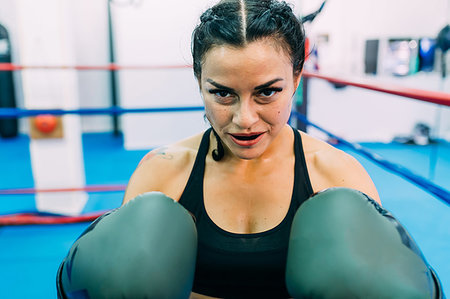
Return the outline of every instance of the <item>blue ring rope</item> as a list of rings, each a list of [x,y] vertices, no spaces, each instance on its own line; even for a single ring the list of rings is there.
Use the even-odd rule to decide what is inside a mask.
[[[177,112],[204,111],[204,106],[191,106],[189,107],[164,107],[142,108],[123,108],[119,107],[103,108],[94,108],[72,109],[31,109],[9,108],[0,108],[0,119],[5,118],[13,118],[30,117],[44,114],[57,115],[67,115],[71,114],[82,115],[116,115],[130,113],[154,113]]]
[[[390,162],[378,155],[373,153],[359,145],[345,140],[339,137],[311,122],[303,115],[296,111],[292,111],[292,115],[299,119],[306,124],[312,126],[325,133],[329,136],[337,140],[344,145],[353,149],[377,164],[408,180],[430,193],[436,196],[445,202],[450,205],[450,192],[422,177],[414,173],[408,169],[400,165]],[[176,112],[203,111],[204,106],[191,106],[189,107],[165,107],[143,108],[134,108],[128,109],[119,107],[103,108],[90,108],[66,110],[62,109],[34,109],[32,110],[16,108],[0,108],[0,118],[15,118],[35,116],[43,114],[62,115],[74,114],[81,115],[116,115],[128,113],[153,113]]]
[[[310,122],[304,115],[299,113],[296,111],[292,111],[293,115],[304,123],[308,125],[312,126],[321,131],[325,133],[329,136],[337,140],[344,145],[351,148],[369,159],[379,165],[404,178],[418,186],[422,189],[436,196],[443,201],[449,205],[450,205],[450,192],[445,189],[422,177],[414,173],[410,170],[400,165],[391,162],[385,159],[377,154],[373,153],[367,149],[358,144],[352,143],[333,134],[315,124]]]

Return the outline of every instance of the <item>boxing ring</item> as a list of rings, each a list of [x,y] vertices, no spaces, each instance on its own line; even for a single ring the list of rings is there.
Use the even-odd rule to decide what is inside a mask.
[[[56,270],[72,244],[90,222],[103,213],[120,205],[129,178],[140,160],[149,150],[126,150],[123,145],[123,137],[107,133],[82,134],[82,144],[86,182],[84,187],[39,189],[34,187],[29,149],[30,137],[23,135],[9,139],[0,139],[0,164],[4,170],[0,173],[0,276],[0,298],[54,298],[56,294],[55,282]],[[393,143],[354,143],[317,124],[299,111],[292,111],[291,124],[295,125],[297,120],[326,134],[333,145],[349,153],[359,160],[371,176],[378,189],[384,206],[389,210],[405,225],[419,245],[428,261],[440,277],[445,293],[450,293],[450,143],[444,140],[424,146]],[[27,118],[45,114],[58,116],[71,115],[117,115],[143,113],[151,114],[155,113],[203,111],[202,106],[176,107],[154,107],[130,109],[115,106],[102,108],[56,109],[36,109],[0,108],[0,118]],[[304,72],[304,89],[310,80],[324,80],[333,84],[392,94],[411,100],[423,101],[446,107],[450,106],[450,97],[449,93],[400,88],[396,86],[381,86],[368,82],[349,80],[313,73]],[[35,202],[37,194],[48,193],[58,194],[64,201],[64,194],[80,191],[88,193],[88,199],[80,215],[65,216],[38,211]],[[40,69],[96,70],[151,69],[153,66],[121,66],[117,65],[93,66],[24,66],[9,64],[0,64],[0,71],[20,71],[33,68]],[[433,156],[433,179],[426,178],[426,170],[418,168],[417,159],[428,159],[431,152]],[[191,66],[156,66],[153,68],[187,68]]]

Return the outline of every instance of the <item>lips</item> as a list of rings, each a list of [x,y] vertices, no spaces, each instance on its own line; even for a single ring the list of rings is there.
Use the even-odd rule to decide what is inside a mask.
[[[229,134],[233,142],[240,146],[247,147],[257,144],[262,138],[264,132],[254,132],[256,133],[242,134]]]

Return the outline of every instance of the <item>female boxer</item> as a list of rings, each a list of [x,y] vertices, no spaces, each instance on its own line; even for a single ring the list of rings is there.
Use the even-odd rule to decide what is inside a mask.
[[[318,228],[321,236],[331,228],[339,228],[333,235],[348,231],[346,222],[354,212],[364,216],[360,221],[369,223],[370,228],[360,233],[366,237],[379,227],[377,219],[384,225],[376,189],[368,174],[354,158],[335,148],[287,125],[292,106],[292,100],[300,81],[305,54],[303,26],[285,2],[257,0],[223,0],[202,14],[199,25],[194,30],[192,42],[193,66],[211,129],[171,145],[154,150],[144,157],[129,182],[122,207],[94,223],[86,233],[76,241],[60,270],[60,293],[68,297],[80,294],[93,297],[156,298],[204,298],[209,297],[232,298],[281,298],[309,296],[327,298],[329,292],[347,297],[374,292],[370,282],[360,293],[347,286],[357,283],[341,273],[327,271],[324,263],[319,266],[328,274],[318,278],[314,264],[296,263],[306,255],[315,261],[314,249],[290,249],[288,258],[288,247],[297,248],[308,232],[293,230],[294,236],[290,236],[294,217],[302,204],[307,200],[319,207],[314,213],[322,223],[315,222],[309,209],[297,216],[300,220],[309,219],[301,228]],[[343,250],[330,241],[308,239],[300,244],[315,244],[323,250],[329,248],[328,259],[339,258]],[[342,187],[319,193],[321,200],[309,199],[314,193],[333,187]],[[373,241],[364,252],[381,251]],[[335,216],[341,202],[347,214]],[[370,275],[375,281],[388,270]],[[344,242],[353,242],[350,235],[339,238]],[[328,287],[315,287],[317,278]],[[341,276],[347,281],[337,283],[332,280]],[[355,209],[353,202],[355,198],[362,206]],[[360,272],[352,270],[356,281]],[[375,234],[374,240],[384,239]],[[307,280],[298,273],[306,273]]]

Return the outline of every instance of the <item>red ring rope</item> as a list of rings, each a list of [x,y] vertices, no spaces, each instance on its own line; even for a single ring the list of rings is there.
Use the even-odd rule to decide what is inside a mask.
[[[450,106],[450,94],[436,91],[430,91],[401,87],[403,86],[382,84],[365,80],[348,80],[306,71],[304,71],[303,75],[308,78],[319,78],[333,83],[347,85],[381,92],[415,99],[427,102],[448,106]],[[177,69],[192,68],[192,65],[119,65],[115,64],[101,65],[56,65],[52,66],[46,65],[20,65],[8,63],[0,63],[0,71],[15,71],[27,69],[52,69],[56,70],[61,69],[86,70],[143,70],[166,69]]]
[[[98,217],[104,214],[106,211],[104,212],[94,213],[77,216],[56,216],[42,215],[39,213],[23,213],[6,215],[0,216],[0,226],[31,225],[65,224],[74,223],[95,221],[94,220]],[[127,185],[92,185],[76,188],[65,188],[43,189],[30,188],[10,189],[0,189],[0,196],[5,195],[21,195],[41,193],[68,192],[84,191],[92,193],[95,192],[109,192],[124,191]]]
[[[304,71],[302,75],[308,78],[316,78],[326,80],[332,83],[357,87],[376,91],[410,98],[442,105],[446,106],[450,106],[450,93],[447,93],[435,91],[429,91],[403,87],[396,85],[381,84],[377,84],[368,80],[347,80],[315,73],[308,72]]]
[[[115,64],[101,65],[42,65],[20,65],[8,63],[0,63],[0,71],[17,71],[29,69],[34,69],[57,70],[65,70],[69,69],[76,70],[141,70],[164,69],[177,69],[192,68],[192,65],[119,65]]]
[[[29,213],[15,214],[0,216],[0,226],[7,226],[30,225],[44,225],[65,224],[85,222],[89,222],[93,221],[97,218],[105,213],[104,211],[100,213],[95,213],[77,216],[42,216],[37,213],[35,214]]]
[[[56,216],[42,215],[39,213],[26,213],[12,214],[0,216],[0,226],[36,225],[46,225],[65,224],[85,222],[91,222],[106,212],[105,210],[104,212],[94,213],[76,216]],[[0,195],[21,195],[41,193],[68,192],[84,191],[92,193],[95,192],[109,192],[124,191],[127,185],[92,185],[78,188],[65,188],[43,189],[28,188],[12,189],[0,189]]]

